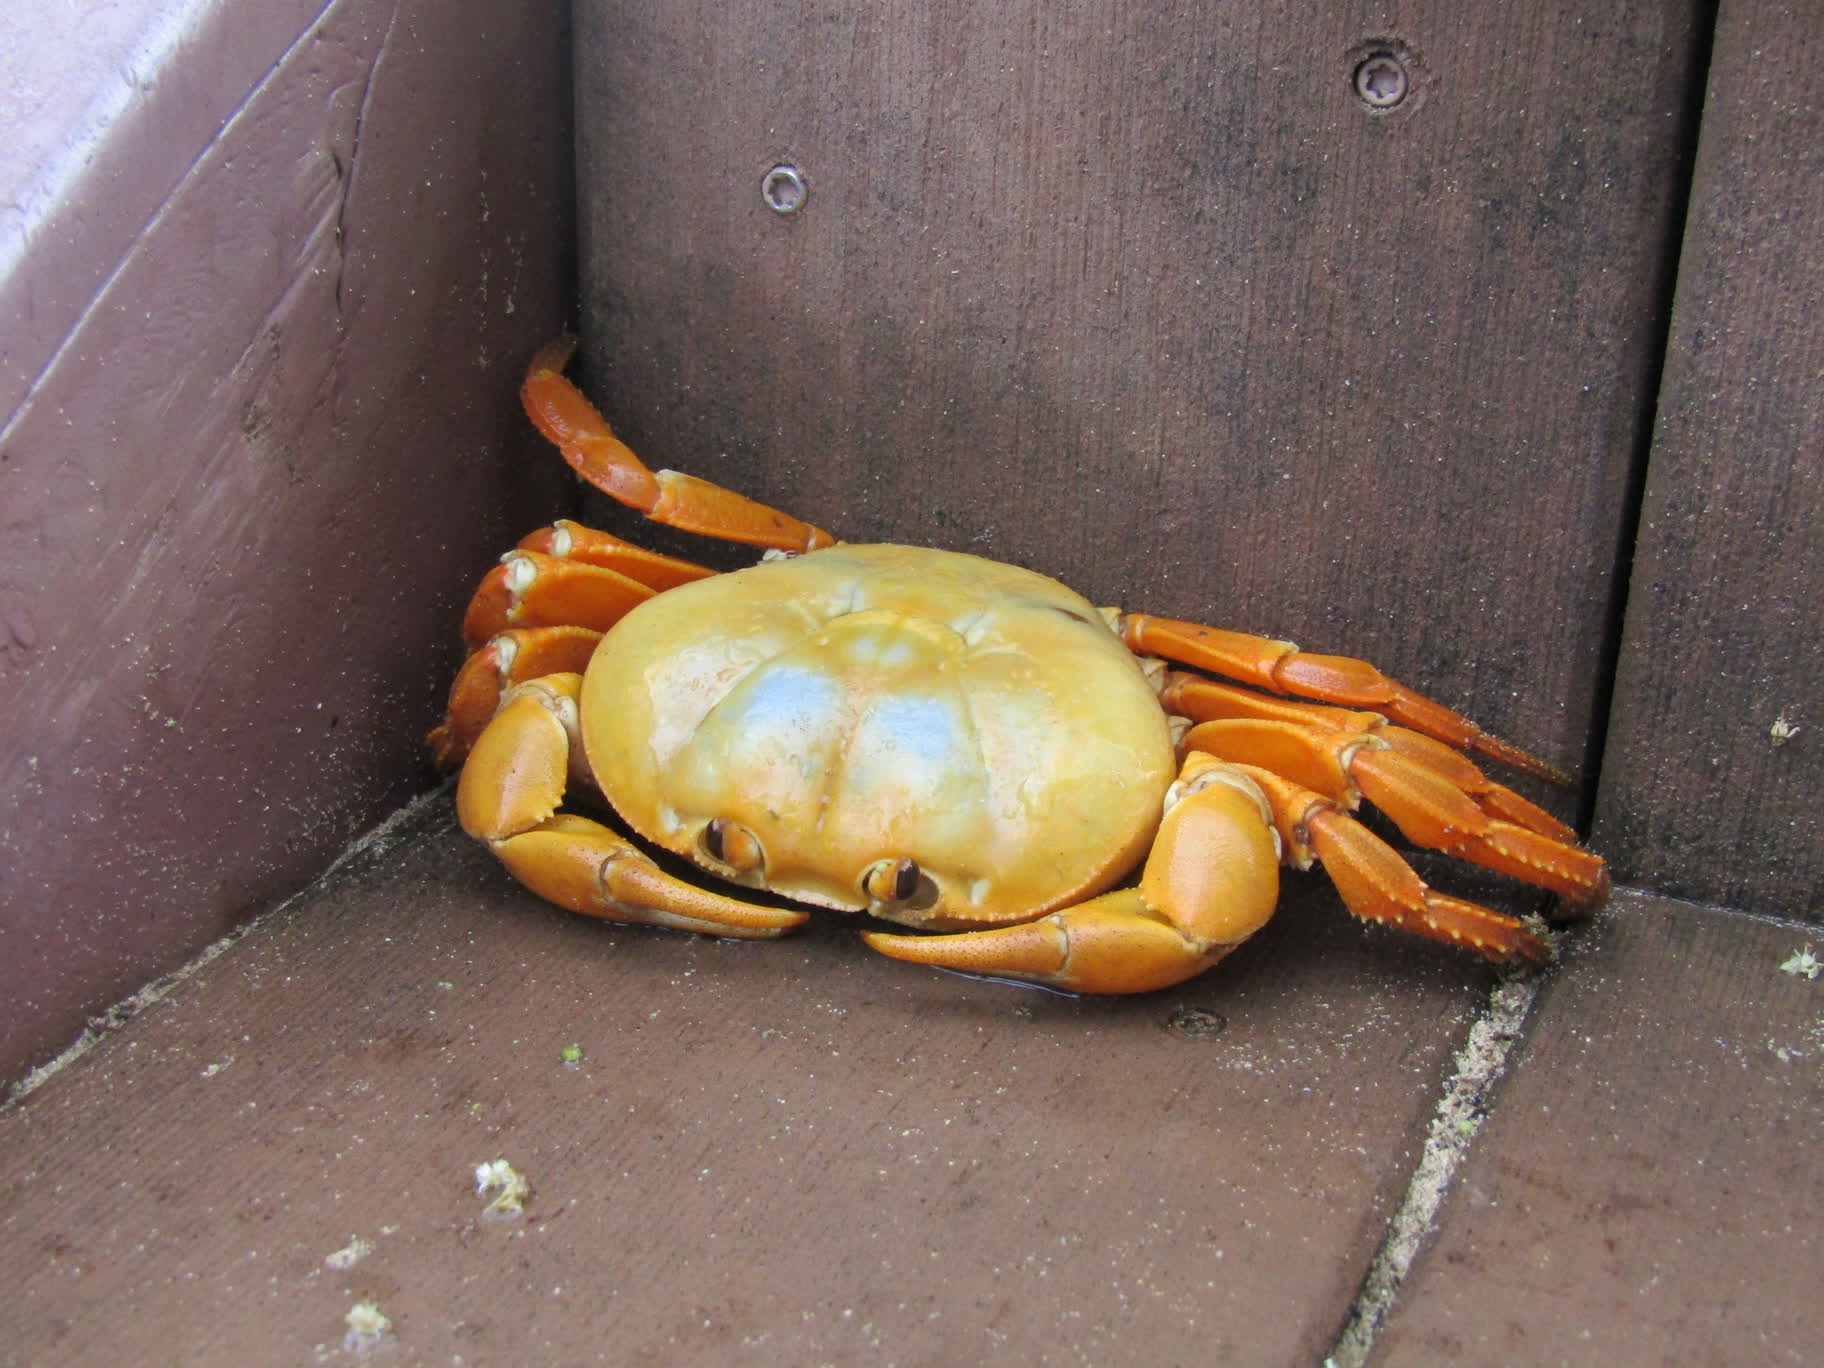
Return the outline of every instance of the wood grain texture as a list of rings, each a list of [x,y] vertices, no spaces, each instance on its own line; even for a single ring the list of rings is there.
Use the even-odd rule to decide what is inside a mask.
[[[836,914],[779,943],[741,943],[591,922],[536,901],[459,831],[446,798],[246,938],[0,1120],[0,1274],[10,1292],[0,1364],[290,1364],[337,1359],[348,1309],[373,1300],[394,1323],[390,1362],[581,1364],[1312,1364],[1325,1353],[1423,1135],[1436,1083],[1490,979],[1487,968],[1435,946],[1357,927],[1301,880],[1276,921],[1207,977],[1159,995],[1093,1001],[959,977],[874,956]],[[471,1174],[499,1157],[529,1176],[534,1198],[521,1219],[487,1219]],[[358,1236],[372,1252],[345,1268],[325,1263]]]
[[[1380,1341],[1377,1362],[1392,1364],[1798,1365],[1815,1362],[1824,1334],[1824,1234],[1817,1219],[1817,1141],[1824,1114],[1824,984],[1780,968],[1806,941],[1805,927],[1725,914],[1627,892],[1574,949],[1535,1009],[1536,1024],[1442,1215],[1436,1243],[1422,1259]]]
[[[1815,775],[1824,747],[1824,318],[1824,32],[1812,4],[1724,4],[1720,17],[1626,622],[1611,734],[1599,798],[1597,837],[1625,880],[1694,899],[1816,921],[1823,919],[1824,839]]]
[[[1096,599],[1291,637],[1310,649],[1355,652],[1574,768],[1588,741],[1650,363],[1693,41],[1691,5],[1400,6],[1206,3],[1193,6],[620,4],[579,4],[578,86],[585,340],[591,384],[637,449],[800,512],[848,538],[911,540],[982,552],[1057,574]],[[1377,38],[1406,51],[1415,88],[1403,105],[1377,115],[1353,91],[1354,63]],[[762,173],[781,161],[801,168],[811,196],[789,219],[762,205]]]
[[[513,393],[528,350],[562,324],[571,269],[563,9],[553,4],[462,9],[375,0],[336,0],[254,73],[265,73],[127,245],[20,406],[0,423],[0,811],[0,1078],[50,1056],[103,1007],[315,877],[346,843],[430,780],[421,740],[454,668],[462,598],[499,549],[559,498],[558,473],[517,457],[536,448]],[[121,138],[145,138],[145,120],[127,120]],[[168,55],[210,61],[208,44]],[[195,132],[187,105],[169,132]]]
[[[0,396],[0,414],[16,410],[149,220],[285,51],[325,8],[323,0],[278,0],[242,8],[233,16],[204,0],[122,0],[102,6],[59,9],[8,6],[0,14],[0,103],[8,133],[0,143]]]

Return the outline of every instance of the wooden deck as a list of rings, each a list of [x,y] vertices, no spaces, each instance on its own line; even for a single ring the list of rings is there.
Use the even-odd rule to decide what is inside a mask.
[[[336,1362],[617,1364],[1276,1363],[1809,1363],[1824,1332],[1813,1144],[1824,1117],[1824,982],[1780,971],[1807,931],[1626,892],[1545,978],[1500,985],[1470,960],[1352,924],[1314,877],[1266,932],[1207,978],[1168,993],[1101,1002],[970,980],[874,958],[833,918],[799,939],[761,946],[593,924],[538,904],[457,831],[441,797],[114,1030],[0,1118],[0,1273],[10,1290],[4,1364],[219,1364]],[[490,1216],[474,1169],[504,1158],[532,1185],[523,1213]],[[350,1337],[348,1314],[368,1303],[392,1326],[372,1345]],[[1400,1233],[1418,1257],[1389,1257]]]

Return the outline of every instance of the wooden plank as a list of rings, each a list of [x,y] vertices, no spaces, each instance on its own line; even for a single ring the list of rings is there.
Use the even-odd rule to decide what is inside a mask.
[[[140,217],[83,308],[53,290],[79,317],[16,411],[0,416],[0,691],[7,700],[0,755],[0,1075],[7,1079],[64,1046],[88,1017],[317,875],[346,843],[429,781],[421,740],[454,668],[461,600],[501,546],[560,498],[556,474],[518,459],[534,447],[513,392],[527,351],[561,323],[571,265],[562,6],[433,6],[340,0],[311,11],[292,43],[199,73],[181,69],[272,34],[217,6],[165,54],[171,73],[138,72],[138,99],[95,162],[104,169],[151,141],[177,185],[167,199],[136,174],[116,186],[126,201],[69,205],[87,253],[137,204]],[[198,134],[194,91],[241,69],[258,81],[216,108],[225,125],[186,168],[171,172],[163,139]]]
[[[1806,927],[1707,912],[1662,898],[1628,892],[1579,944],[1538,1003],[1535,1028],[1446,1207],[1436,1243],[1422,1259],[1379,1344],[1379,1363],[1770,1365],[1815,1363],[1824,1334],[1824,1234],[1817,1219],[1817,1138],[1824,1123],[1824,982],[1781,968],[1806,947]]]
[[[458,831],[445,799],[273,918],[0,1118],[0,1276],[9,1290],[4,1363],[294,1363],[337,1350],[356,1302],[377,1303],[404,1362],[581,1363],[1315,1362],[1328,1348],[1424,1134],[1438,1079],[1489,982],[1486,969],[1437,947],[1356,927],[1304,882],[1274,923],[1206,978],[1156,996],[1094,1001],[966,979],[873,956],[835,914],[787,942],[743,944],[591,922],[536,902]],[[471,1174],[498,1157],[528,1175],[534,1196],[520,1219],[487,1219]],[[371,1252],[342,1268],[325,1262],[360,1239]]]
[[[1694,4],[1405,5],[1219,3],[1187,6],[581,4],[577,7],[585,337],[593,382],[616,423],[656,463],[690,469],[798,511],[850,538],[927,541],[1044,568],[1099,599],[1296,638],[1308,648],[1360,653],[1574,768],[1591,736],[1628,489],[1659,327],[1660,260],[1677,197],[1683,90],[1692,73]],[[1412,95],[1378,113],[1355,93],[1353,71],[1376,46],[1404,54]],[[801,168],[810,197],[791,217],[762,203],[762,175],[777,162]]]
[[[0,89],[6,90],[7,135],[0,146],[0,333],[0,414],[17,409],[145,226],[253,89],[324,7],[321,0],[272,0],[224,24],[207,3],[172,4],[169,0],[124,0],[83,13],[78,24],[11,9],[0,45]]]
[[[1628,881],[1699,900],[1814,920],[1824,917],[1816,892],[1824,876],[1824,833],[1813,779],[1824,744],[1824,337],[1824,244],[1814,226],[1824,218],[1824,33],[1813,5],[1792,1],[1758,5],[1724,3],[1721,12],[1648,482],[1598,812],[1598,839]]]

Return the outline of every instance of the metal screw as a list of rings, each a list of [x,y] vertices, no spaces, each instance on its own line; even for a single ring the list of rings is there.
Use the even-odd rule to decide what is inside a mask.
[[[1354,89],[1361,100],[1373,109],[1389,109],[1401,103],[1409,93],[1410,79],[1405,65],[1394,52],[1378,51],[1367,56],[1356,66],[1353,76]]]
[[[1165,1023],[1166,1029],[1186,1039],[1195,1040],[1206,1040],[1215,1038],[1224,1032],[1228,1024],[1226,1017],[1219,1013],[1205,1008],[1181,1005],[1169,1014]]]
[[[779,164],[770,169],[763,178],[761,185],[762,198],[768,207],[782,215],[794,214],[802,208],[808,196],[808,186],[797,168],[788,164]]]

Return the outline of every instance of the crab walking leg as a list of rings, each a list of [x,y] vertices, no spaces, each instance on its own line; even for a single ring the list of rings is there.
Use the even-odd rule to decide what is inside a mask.
[[[654,552],[613,535],[567,519],[558,519],[549,527],[539,529],[518,542],[517,550],[535,552],[615,570],[659,592],[699,579],[713,577],[717,572],[700,564]]]
[[[522,403],[531,419],[581,477],[610,496],[662,524],[735,542],[798,553],[834,544],[829,533],[720,486],[675,471],[650,471],[632,450],[619,440],[591,402],[562,373],[574,351],[575,339],[566,337],[543,346],[534,356],[521,390]]]
[[[464,638],[470,652],[450,690],[445,719],[428,737],[436,765],[448,771],[461,764],[507,688],[547,674],[582,671],[604,631],[634,606],[667,589],[715,574],[707,568],[652,552],[567,519],[527,535],[481,582],[465,615]]]
[[[1486,733],[1466,717],[1385,677],[1372,665],[1354,658],[1304,653],[1293,643],[1142,614],[1121,614],[1117,630],[1131,649],[1144,654],[1157,655],[1279,693],[1371,710],[1433,738],[1563,786],[1572,782],[1566,773],[1511,744]]]
[[[1268,770],[1240,767],[1258,783],[1270,806],[1290,863],[1303,869],[1320,860],[1348,910],[1359,919],[1375,921],[1472,951],[1496,962],[1548,963],[1550,948],[1517,919],[1431,889],[1401,856],[1333,801]]]
[[[580,674],[549,675],[512,689],[475,744],[457,786],[457,814],[466,833],[486,842],[517,879],[539,896],[576,912],[615,921],[658,925],[714,935],[748,938],[774,938],[807,920],[807,913],[760,907],[702,889],[665,873],[639,848],[599,822],[557,811],[571,774],[581,769],[576,721]]]
[[[463,764],[476,740],[497,711],[503,694],[511,687],[552,673],[582,673],[603,633],[574,626],[556,626],[500,632],[467,658],[451,687],[444,721],[427,736],[437,767],[447,772]]]
[[[471,601],[463,622],[463,638],[469,649],[476,650],[494,635],[513,627],[577,625],[603,632],[635,607],[656,595],[656,590],[617,570],[529,551],[508,552],[483,579]]]
[[[479,650],[488,639],[512,626],[575,625],[605,630],[633,607],[663,591],[694,580],[714,576],[714,571],[687,561],[660,555],[574,522],[560,520],[525,537],[482,580],[468,606],[463,627],[464,640],[471,651]]]
[[[1263,794],[1241,770],[1195,753],[1184,762],[1138,887],[1114,891],[1022,924],[974,932],[931,935],[862,933],[867,945],[891,957],[985,975],[1029,979],[1085,994],[1138,993],[1166,987],[1203,972],[1263,925],[1275,909],[1278,893],[1279,844]]]
[[[1179,671],[1168,672],[1160,699],[1168,711],[1196,723],[1231,720],[1294,722],[1321,732],[1371,733],[1408,760],[1432,770],[1466,794],[1489,815],[1574,846],[1579,839],[1575,831],[1548,812],[1507,787],[1493,781],[1457,750],[1420,732],[1391,724],[1379,714],[1276,697]]]
[[[1321,731],[1300,723],[1268,720],[1225,720],[1200,723],[1185,735],[1182,745],[1237,763],[1272,771],[1353,811],[1365,796],[1414,842],[1555,892],[1576,908],[1592,909],[1606,898],[1609,881],[1605,863],[1589,851],[1531,829],[1492,817],[1446,775],[1398,750],[1381,737],[1361,732]]]
[[[582,671],[604,631],[632,608],[663,591],[716,573],[704,566],[655,553],[567,519],[526,536],[481,583],[471,601],[464,621],[464,639],[470,653],[452,686],[444,722],[428,736],[436,765],[448,771],[460,765],[507,688],[547,674]]]

